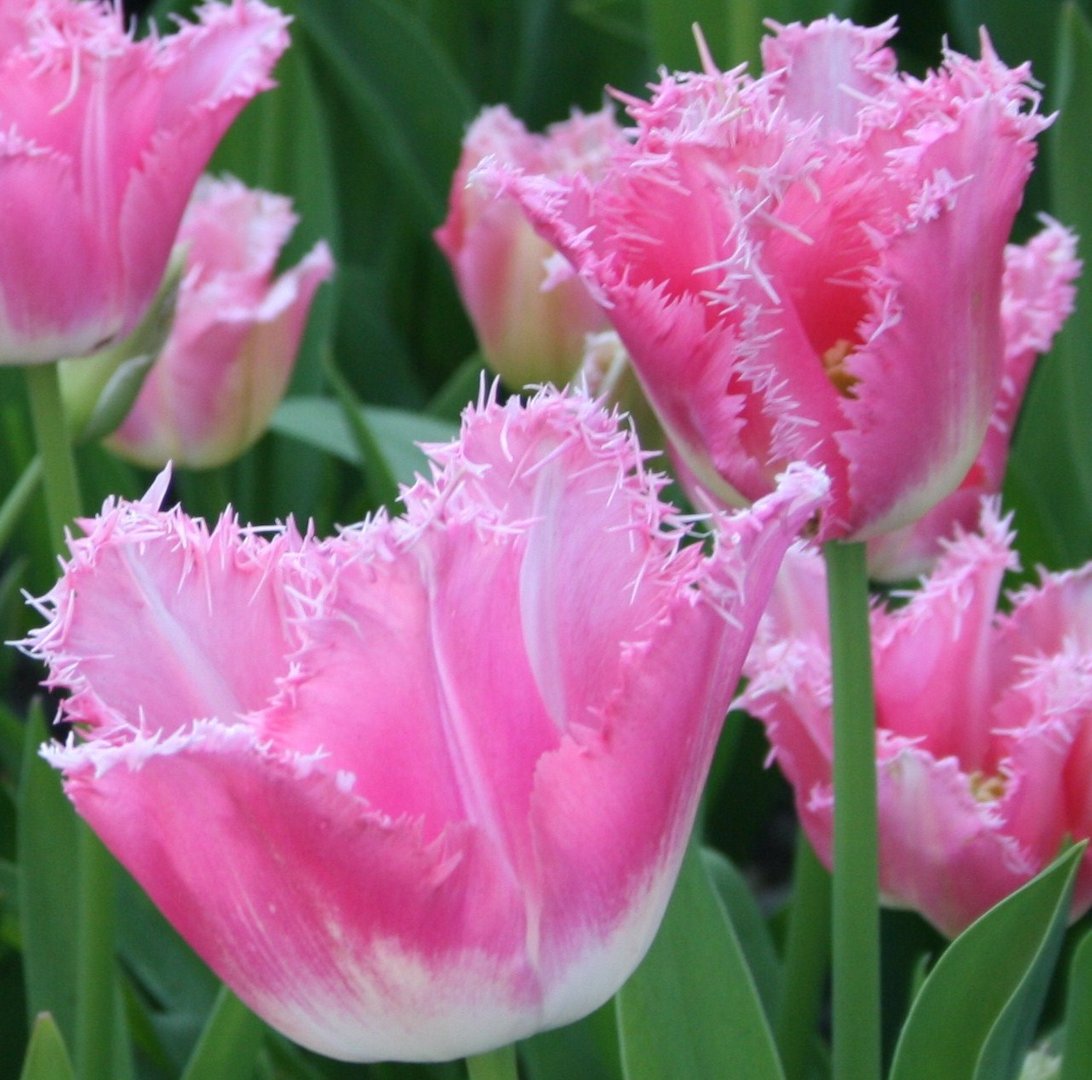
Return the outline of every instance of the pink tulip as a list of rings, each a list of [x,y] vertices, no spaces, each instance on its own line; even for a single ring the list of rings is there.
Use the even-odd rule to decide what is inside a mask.
[[[1053,221],[1047,223],[1045,228],[1027,244],[1006,247],[1001,314],[1004,343],[1004,366],[1000,389],[982,448],[960,486],[914,523],[874,538],[868,545],[869,571],[876,580],[893,581],[908,580],[929,572],[942,550],[941,541],[954,536],[958,530],[973,531],[979,517],[982,496],[999,494],[1004,478],[1010,441],[1027,384],[1038,356],[1049,350],[1057,332],[1072,311],[1075,298],[1075,280],[1082,266],[1076,255],[1076,236]]]
[[[200,182],[181,224],[178,241],[186,246],[186,265],[170,337],[142,387],[131,412],[108,443],[123,456],[144,465],[160,467],[169,461],[197,469],[220,465],[242,454],[263,432],[288,383],[314,293],[334,268],[327,245],[320,243],[294,268],[274,278],[276,260],[297,222],[288,198],[248,189],[236,180],[216,181],[207,178]]]
[[[44,362],[98,350],[134,328],[159,286],[186,202],[216,143],[245,104],[270,84],[269,72],[287,44],[286,17],[258,0],[208,3],[199,9],[197,24],[184,24],[174,34],[135,41],[125,25],[121,6],[101,0],[6,0],[0,22],[0,203],[4,208],[3,241],[0,245],[0,363]]]
[[[1007,615],[997,611],[1003,574],[1018,567],[1006,523],[987,500],[979,533],[963,533],[947,545],[932,575],[904,606],[872,611],[876,698],[881,891],[890,905],[916,909],[950,937],[1049,864],[1066,841],[1092,837],[1092,733],[1087,725],[1092,705],[1092,564],[1069,574],[1045,574],[1039,586],[1018,592]],[[830,865],[833,794],[831,779],[831,688],[824,571],[820,555],[799,549],[789,552],[745,669],[751,680],[738,704],[764,721],[775,758],[793,786],[801,822],[821,858]],[[1092,857],[1084,858],[1073,905],[1074,918],[1092,906]]]
[[[800,460],[823,466],[832,478],[832,503],[820,525],[819,538],[864,539],[913,521],[961,483],[981,446],[1002,379],[1004,250],[1035,152],[1034,138],[1045,126],[1028,68],[1006,69],[984,37],[979,62],[946,50],[943,67],[921,80],[898,73],[888,41],[895,24],[866,29],[833,19],[778,28],[763,44],[765,74],[753,79],[740,68],[721,74],[707,57],[705,73],[664,76],[649,101],[625,98],[637,128],[597,179],[578,172],[554,177],[497,163],[479,169],[480,180],[518,199],[542,236],[562,251],[609,313],[696,495],[725,505],[751,501],[767,491],[787,461]]]
[[[549,243],[537,236],[519,208],[509,201],[497,200],[470,176],[474,169],[487,159],[547,175],[576,171],[595,178],[605,166],[610,151],[625,138],[608,107],[592,115],[574,114],[569,120],[551,126],[544,135],[532,134],[502,106],[485,110],[469,128],[452,186],[447,219],[434,236],[448,259],[488,364],[512,389],[549,381],[562,386],[578,373],[584,352],[585,334],[607,330],[609,323],[605,314]]]
[[[782,553],[827,490],[825,477],[800,466],[750,511],[720,521],[721,537],[711,555],[688,543],[632,435],[585,397],[545,392],[527,405],[489,401],[467,411],[457,443],[432,447],[433,476],[404,491],[405,515],[376,518],[323,542],[288,528],[254,531],[225,516],[211,533],[178,510],[160,511],[165,474],[141,503],[109,502],[72,545],[63,579],[39,605],[49,620],[27,643],[50,667],[50,685],[70,692],[60,708],[80,736],[45,748],[77,808],[209,965],[262,1017],[303,1045],[342,1059],[445,1059],[486,1049],[580,1017],[607,999],[636,966],[657,928],[681,858],[720,726]]]

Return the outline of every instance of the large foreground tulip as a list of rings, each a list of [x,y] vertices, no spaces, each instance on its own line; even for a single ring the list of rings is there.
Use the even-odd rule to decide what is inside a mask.
[[[467,412],[458,442],[431,449],[434,475],[404,492],[405,515],[377,518],[329,540],[241,528],[227,516],[211,532],[177,510],[159,511],[163,477],[141,503],[110,502],[73,545],[63,578],[41,605],[51,621],[29,643],[51,668],[50,684],[70,691],[61,713],[79,732],[67,745],[45,748],[76,807],[212,968],[267,1021],[305,1045],[343,1059],[443,1059],[476,1052],[582,1016],[609,997],[638,963],[659,923],[685,846],[717,734],[782,554],[828,486],[816,472],[794,468],[774,494],[734,518],[723,518],[712,555],[684,538],[632,436],[587,398],[546,393],[527,405],[486,402]]]
[[[981,61],[946,51],[942,68],[920,80],[900,73],[887,43],[894,22],[868,29],[831,19],[780,28],[762,44],[765,73],[753,79],[741,69],[665,76],[649,101],[625,99],[637,127],[597,180],[579,172],[550,177],[498,162],[479,171],[498,193],[516,197],[543,236],[562,251],[605,306],[679,459],[683,477],[701,497],[730,505],[762,496],[789,460],[823,465],[832,479],[832,502],[820,525],[820,538],[864,539],[915,520],[962,481],[980,449],[999,390],[1005,347],[1002,325],[1004,251],[1035,152],[1034,138],[1045,125],[1027,67],[1007,69],[984,38]]]
[[[120,5],[101,0],[5,0],[0,7],[0,203],[4,208],[0,250],[0,363],[43,362],[98,350],[134,328],[159,287],[186,203],[217,142],[245,104],[270,84],[269,73],[288,42],[284,14],[256,0],[203,4],[194,24],[182,24],[175,33],[134,41]]]
[[[493,161],[545,175],[579,172],[594,178],[602,172],[612,150],[625,139],[609,107],[589,115],[577,113],[542,134],[531,134],[503,105],[485,110],[469,128],[450,194],[448,216],[434,237],[450,262],[458,288],[476,332],[486,361],[513,390],[534,383],[565,384],[578,373],[584,353],[586,335],[608,329],[607,317],[550,243],[538,236],[515,204],[496,200],[470,176],[483,161]]]
[[[948,544],[933,574],[903,607],[872,612],[875,675],[881,890],[889,903],[918,910],[944,933],[952,936],[1051,862],[1066,841],[1092,837],[1092,731],[1092,564],[1072,573],[1044,575],[1041,585],[1017,593],[1007,614],[997,612],[1003,574],[1017,566],[1006,525],[987,502],[979,533],[964,533]],[[751,680],[739,703],[765,722],[776,760],[794,787],[799,816],[816,850],[829,866],[834,793],[831,782],[831,687],[824,570],[819,555],[797,549],[789,552],[745,669]],[[1092,904],[1092,858],[1086,857],[1077,882],[1073,911],[1077,916]]]
[[[327,245],[318,243],[299,265],[276,277],[275,262],[298,221],[286,197],[249,189],[236,180],[203,179],[181,223],[178,240],[184,247],[184,267],[171,334],[145,381],[130,413],[108,442],[116,452],[143,465],[161,467],[168,462],[203,469],[222,464],[240,455],[263,433],[288,384],[315,290],[334,270]]]

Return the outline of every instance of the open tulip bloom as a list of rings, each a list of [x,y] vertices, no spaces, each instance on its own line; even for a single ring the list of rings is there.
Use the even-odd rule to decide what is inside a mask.
[[[947,544],[935,569],[902,607],[872,611],[872,636],[875,670],[881,890],[890,904],[917,910],[951,937],[1049,864],[1066,842],[1092,837],[1089,713],[1092,708],[1092,563],[1075,572],[1043,575],[1040,585],[1016,593],[1006,614],[997,610],[1004,573],[1018,568],[1007,526],[990,501],[984,504],[980,531],[962,534]],[[816,552],[797,548],[789,552],[744,670],[750,680],[738,704],[764,721],[776,760],[794,787],[800,819],[819,855],[830,863],[833,794],[831,783],[831,682],[823,563]],[[1092,905],[1092,862],[1086,854],[1072,900],[1074,918]]]
[[[62,580],[39,605],[49,620],[27,643],[50,667],[49,684],[70,693],[60,710],[77,734],[44,749],[76,807],[194,948],[255,1011],[298,1042],[337,1058],[438,1060],[477,1052],[582,1016],[607,999],[637,965],[657,928],[684,850],[720,726],[783,552],[823,500],[828,481],[812,469],[794,466],[771,495],[735,516],[717,516],[713,551],[690,542],[631,434],[587,397],[545,391],[529,403],[484,401],[466,412],[458,442],[430,448],[433,475],[403,492],[403,516],[378,516],[327,541],[286,528],[246,529],[226,514],[212,530],[178,510],[160,511],[166,473],[140,502],[109,501],[71,545]]]
[[[39,363],[99,350],[134,328],[159,288],[186,203],[215,146],[246,103],[272,83],[268,74],[288,43],[285,15],[257,0],[203,4],[196,23],[183,25],[173,34],[134,41],[119,5],[102,0],[4,0],[0,7],[0,203],[4,208],[4,232],[0,252],[0,363]]]
[[[888,41],[895,23],[867,29],[833,19],[778,28],[762,45],[765,72],[754,79],[742,68],[663,76],[649,101],[623,97],[636,126],[599,175],[546,175],[502,161],[485,164],[478,177],[518,200],[540,233],[566,256],[613,321],[680,463],[681,476],[698,497],[733,506],[764,494],[788,462],[800,459],[827,469],[833,498],[820,524],[819,539],[864,539],[912,522],[962,482],[979,452],[1001,385],[1006,346],[1003,324],[1005,249],[1035,153],[1034,137],[1046,126],[1028,68],[1007,69],[983,35],[980,61],[946,50],[942,67],[921,79],[898,73]]]

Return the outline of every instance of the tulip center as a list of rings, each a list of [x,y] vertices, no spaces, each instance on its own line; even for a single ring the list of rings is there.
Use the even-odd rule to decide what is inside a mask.
[[[974,770],[969,777],[971,792],[977,802],[991,802],[999,799],[1005,794],[1005,781],[1003,777],[995,775],[989,775],[979,770]]]
[[[824,369],[828,378],[842,396],[850,398],[856,398],[853,388],[859,380],[846,369],[845,362],[848,356],[852,354],[855,348],[854,344],[847,339],[839,338],[834,345],[823,352],[821,358]]]

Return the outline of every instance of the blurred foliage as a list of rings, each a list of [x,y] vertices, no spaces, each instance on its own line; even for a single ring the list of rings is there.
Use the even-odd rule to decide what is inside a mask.
[[[1092,37],[1083,16],[1092,0],[929,0],[902,4],[873,0],[519,0],[276,0],[293,18],[294,45],[276,72],[281,88],[254,101],[231,132],[214,160],[214,169],[292,196],[302,223],[283,257],[292,262],[319,237],[327,238],[339,263],[335,282],[320,292],[288,401],[269,433],[244,459],[214,475],[177,476],[175,492],[194,513],[216,514],[229,499],[245,519],[313,518],[320,533],[359,518],[415,466],[411,441],[447,431],[478,382],[475,341],[431,232],[441,222],[464,128],[482,105],[504,101],[533,128],[601,104],[606,86],[638,94],[660,66],[691,67],[698,64],[691,23],[699,22],[715,60],[723,69],[757,57],[762,18],[811,19],[831,10],[869,24],[897,15],[902,31],[894,43],[907,70],[920,72],[937,62],[943,36],[961,50],[976,52],[982,25],[1008,64],[1031,58],[1048,107],[1064,111],[1048,139],[1018,227],[1025,232],[1044,211],[1092,232],[1087,187],[1092,112]],[[1042,362],[1020,423],[1005,499],[1016,515],[1025,562],[1059,568],[1092,558],[1092,372],[1086,366],[1092,326],[1083,292],[1080,311],[1057,354]],[[0,710],[0,1078],[18,1077],[40,988],[23,989],[22,948],[58,948],[66,913],[46,907],[32,922],[40,944],[19,940],[18,904],[46,902],[20,893],[15,836],[22,829],[28,858],[45,858],[56,805],[22,748],[22,719],[37,673],[11,650],[1,650],[0,671],[13,712]],[[140,1080],[179,1077],[216,998],[216,982],[127,878],[121,879],[121,955],[126,1009]],[[710,837],[760,889],[757,899],[768,916],[781,903],[789,861],[781,835],[791,831],[791,802],[779,777],[760,768],[764,751],[751,728],[717,761],[717,789],[709,794]],[[570,1028],[529,1039],[520,1052],[525,1077],[590,1075],[576,1062],[615,1077],[614,1017],[607,1009]],[[55,577],[43,517],[35,508],[19,522],[0,564],[0,626],[6,639],[20,637],[30,619],[19,592],[42,593]],[[406,1080],[463,1076],[462,1066],[345,1066],[320,1060],[266,1031],[250,1074],[262,1080],[349,1077]],[[14,482],[33,456],[20,372],[0,368],[0,473]],[[81,449],[79,465],[88,509],[112,493],[136,497],[151,478],[94,447]],[[889,983],[908,988],[922,950],[938,943],[919,919],[885,916]],[[134,17],[185,15],[192,5],[182,0],[126,3]],[[41,1055],[53,1054],[52,1027],[39,1025]],[[350,403],[330,383],[331,362],[344,380]],[[368,453],[368,431],[387,458]],[[232,1080],[243,1080],[246,1069],[235,1062]],[[36,820],[16,822],[20,805]],[[1086,947],[1080,985],[1089,983]]]

